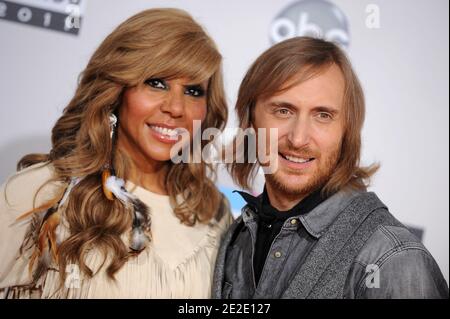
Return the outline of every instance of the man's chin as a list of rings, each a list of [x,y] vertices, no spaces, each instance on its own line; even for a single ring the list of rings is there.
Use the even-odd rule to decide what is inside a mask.
[[[266,182],[275,188],[287,195],[300,195],[298,196],[304,195],[304,193],[308,191],[310,182],[309,177],[305,175],[301,175],[281,174],[277,173],[272,175],[266,175]]]

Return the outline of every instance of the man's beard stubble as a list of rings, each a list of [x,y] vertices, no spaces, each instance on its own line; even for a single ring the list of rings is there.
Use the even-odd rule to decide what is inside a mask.
[[[266,183],[270,185],[272,189],[278,193],[283,194],[287,197],[299,198],[303,198],[317,190],[322,188],[330,179],[337,165],[338,159],[340,152],[340,146],[327,157],[323,166],[317,168],[313,175],[309,179],[306,185],[292,186],[284,182],[284,179],[289,177],[280,176],[278,171],[273,174],[269,174],[265,175]],[[297,154],[302,154],[302,158],[315,158],[316,161],[319,159],[312,154],[315,154],[308,149],[310,148],[306,148],[301,152],[291,149]],[[296,172],[290,168],[288,175],[303,175],[303,172]],[[279,169],[280,165],[278,165]]]

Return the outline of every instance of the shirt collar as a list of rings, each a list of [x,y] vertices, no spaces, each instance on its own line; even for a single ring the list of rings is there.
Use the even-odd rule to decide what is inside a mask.
[[[233,191],[240,194],[247,203],[247,205],[243,210],[243,214],[244,222],[254,219],[251,213],[258,216],[258,219],[263,222],[269,224],[276,222],[284,222],[289,219],[300,216],[306,217],[314,208],[326,199],[321,193],[321,190],[317,190],[308,196],[288,211],[280,211],[272,206],[268,197],[266,187],[264,187],[264,191],[258,196],[254,196],[248,193],[240,191]],[[304,228],[315,237],[316,237],[310,225]],[[250,212],[248,212],[248,208],[250,208]]]
[[[317,239],[321,237],[339,214],[347,205],[352,198],[360,193],[362,191],[342,190],[328,197],[322,196],[320,191],[317,191],[308,196],[290,210],[292,214],[286,218],[291,219],[293,215],[298,217],[300,221],[309,234]],[[233,191],[240,194],[247,203],[247,204],[243,209],[243,216],[244,222],[254,219],[254,214],[260,216],[261,209],[264,209],[264,192],[258,196],[254,196],[245,192],[239,191]],[[276,212],[276,209],[272,207]],[[286,212],[281,213],[285,214]]]

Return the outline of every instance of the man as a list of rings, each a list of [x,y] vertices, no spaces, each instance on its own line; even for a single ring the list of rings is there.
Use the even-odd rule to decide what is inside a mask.
[[[257,197],[240,191],[247,204],[223,240],[218,256],[214,281],[213,296],[217,298],[448,298],[448,287],[435,260],[415,236],[391,215],[386,207],[375,194],[366,191],[368,179],[377,169],[376,165],[360,167],[361,132],[365,109],[363,92],[357,77],[344,53],[334,44],[322,40],[304,37],[291,39],[275,45],[260,56],[248,71],[240,87],[236,108],[241,128],[265,129],[278,128],[277,171],[267,175],[263,194]],[[240,186],[246,189],[258,165],[251,163],[232,163],[231,175]]]

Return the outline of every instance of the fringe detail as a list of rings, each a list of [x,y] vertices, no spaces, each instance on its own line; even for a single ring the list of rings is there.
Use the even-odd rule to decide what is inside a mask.
[[[44,298],[147,298],[210,298],[212,279],[218,246],[216,234],[211,230],[205,237],[200,245],[182,262],[173,269],[152,250],[147,250],[143,253],[128,261],[116,276],[117,282],[110,281],[102,272],[91,279],[83,279],[79,288],[56,290],[56,294],[47,286],[43,294]],[[94,255],[89,263],[97,264],[101,262],[102,256]],[[57,284],[51,287],[57,289]]]
[[[92,278],[86,278],[80,273],[79,287],[69,288],[60,285],[59,271],[48,271],[40,283],[32,288],[40,290],[40,298],[54,298],[58,299],[73,298],[77,299],[98,298],[158,298],[197,298],[201,299],[210,298],[212,280],[219,243],[223,229],[215,225],[211,225],[209,230],[193,251],[181,262],[174,267],[170,266],[152,249],[147,250],[128,261],[116,275],[116,282],[110,280],[107,276],[105,271],[101,271]],[[87,264],[94,269],[100,266],[104,260],[100,253],[93,251],[88,255]],[[9,293],[9,297],[18,298],[27,298],[31,295],[29,286],[14,287],[14,294]]]
[[[0,299],[40,299],[42,295],[42,287],[28,286],[12,286],[14,287],[9,287],[1,289],[0,290]]]
[[[116,275],[116,281],[112,281],[107,277],[105,269],[101,269],[104,259],[101,253],[94,249],[89,252],[86,261],[88,266],[97,273],[93,278],[86,278],[80,271],[77,275],[79,286],[67,286],[66,283],[61,284],[59,271],[51,267],[34,283],[28,286],[17,286],[0,289],[0,297],[13,298],[146,298],[210,298],[213,273],[217,254],[221,237],[229,225],[228,219],[224,217],[221,221],[211,220],[205,234],[192,251],[184,259],[175,266],[167,263],[152,249],[145,250],[134,257],[129,259]],[[145,204],[140,207],[140,200],[133,203],[134,212],[141,212],[135,216],[136,225],[142,225],[150,228],[150,218],[146,219]],[[65,239],[70,232],[62,222],[58,230],[58,235]],[[39,225],[41,216],[36,213],[31,221],[30,226]],[[37,239],[36,232],[31,232],[29,243],[33,243]],[[46,258],[51,257],[51,250],[47,250]],[[122,239],[127,239],[125,234]]]

